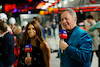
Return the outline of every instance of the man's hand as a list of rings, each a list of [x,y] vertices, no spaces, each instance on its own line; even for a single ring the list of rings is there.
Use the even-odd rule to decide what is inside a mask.
[[[96,29],[99,31],[97,32],[100,32],[100,28]]]
[[[69,45],[65,42],[60,40],[59,43],[60,41],[60,49],[65,50],[66,50],[66,49]]]

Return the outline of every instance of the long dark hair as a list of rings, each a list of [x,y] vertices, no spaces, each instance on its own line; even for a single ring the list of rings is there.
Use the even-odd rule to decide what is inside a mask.
[[[44,41],[45,41],[45,40],[42,35],[42,31],[39,23],[35,21],[32,21],[28,22],[28,23],[26,27],[26,29],[22,36],[22,39],[21,44],[24,45],[31,43],[30,42],[30,38],[27,32],[28,30],[29,25],[32,24],[34,27],[36,31],[36,36],[33,38],[38,42],[36,43],[40,43]]]

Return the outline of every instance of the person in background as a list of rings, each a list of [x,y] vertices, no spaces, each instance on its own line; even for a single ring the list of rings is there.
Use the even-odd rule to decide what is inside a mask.
[[[45,40],[46,38],[44,29],[40,23],[40,19],[37,15],[37,17],[33,17],[33,20],[39,23],[41,27],[42,31],[42,34],[44,38]]]
[[[15,28],[16,20],[14,17],[11,17],[9,20],[10,25],[11,29],[14,29]]]
[[[99,32],[96,30],[92,32],[89,31],[89,28],[92,26],[96,24],[96,21],[94,20],[92,15],[89,15],[85,18],[87,19],[87,23],[91,24],[89,25],[86,25],[86,22],[85,24],[85,28],[89,33],[93,40],[92,46],[93,46],[92,52],[91,63],[92,61],[94,51],[95,52],[98,58],[98,52],[99,40]],[[88,29],[87,26],[89,27]]]
[[[28,66],[33,67],[50,67],[50,50],[49,46],[46,41],[43,37],[42,35],[42,31],[39,23],[35,21],[32,21],[28,22],[28,23],[26,27],[26,29],[22,36],[22,40],[20,44],[20,52],[18,62],[18,67],[28,67],[27,63],[28,65],[30,62],[30,65]],[[26,44],[31,44],[32,48],[32,52],[30,52],[31,56],[32,57],[26,57],[26,52],[24,50]]]
[[[14,36],[13,35],[8,32],[10,31],[7,31],[7,24],[4,22],[0,21],[0,33],[2,38],[1,41],[1,47],[0,45],[1,49],[1,54],[0,58],[1,56],[0,63],[0,67],[8,67],[12,66],[12,65],[15,61],[14,47]]]
[[[16,37],[15,42],[16,45],[14,47],[14,52],[16,56],[16,60],[14,64],[12,65],[15,67],[17,66],[19,55],[20,51],[19,47],[19,43],[21,39],[23,33],[22,30],[21,26],[17,25],[14,29],[15,37]]]
[[[92,32],[96,30],[98,30],[99,33],[99,39],[100,39],[100,20],[96,24],[90,27],[89,31]],[[98,57],[99,59],[98,60],[99,63],[98,63],[98,67],[100,67],[100,43],[98,47]],[[100,41],[100,40],[99,40]]]
[[[17,25],[14,30],[15,35],[18,41],[18,44],[20,40],[21,40],[23,32],[22,33],[22,29],[21,26]]]
[[[21,25],[22,29],[22,32],[25,32],[25,29],[28,23],[27,21],[23,21]]]
[[[4,13],[0,13],[0,21],[7,22],[8,19],[6,14]],[[13,33],[10,27],[7,25],[7,29],[12,35]]]
[[[14,30],[14,29],[16,26],[15,27],[16,21],[17,20],[13,17],[12,16],[9,20],[11,30],[12,28],[13,34],[14,35],[15,35]]]
[[[53,30],[53,36],[55,37],[56,36],[55,32],[56,28],[56,23],[54,18],[53,21],[50,22]]]
[[[59,53],[61,61],[60,67],[90,67],[91,63],[90,58],[91,60],[92,52],[92,39],[90,35],[86,31],[79,28],[76,22],[77,22],[77,17],[76,13],[73,9],[69,8],[66,9],[61,12],[61,23],[64,28],[66,31],[68,35],[67,34],[67,39],[63,39],[65,40],[63,41],[60,40],[60,49],[63,50],[63,55],[61,58],[61,52]]]

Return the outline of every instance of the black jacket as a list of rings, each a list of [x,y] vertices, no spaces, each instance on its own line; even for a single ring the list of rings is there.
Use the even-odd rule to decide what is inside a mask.
[[[9,33],[7,33],[2,37],[1,42],[1,51],[2,55],[1,58],[1,63],[2,61],[5,65],[10,66],[15,62],[15,58],[14,49],[14,36],[8,32]]]

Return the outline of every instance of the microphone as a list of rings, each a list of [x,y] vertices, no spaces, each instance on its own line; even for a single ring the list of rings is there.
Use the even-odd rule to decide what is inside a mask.
[[[61,41],[64,41],[64,39],[67,39],[67,32],[65,30],[61,30],[60,34],[59,35]],[[63,54],[63,50],[61,50],[62,55]]]
[[[32,48],[31,44],[26,44],[24,49],[27,54],[27,57],[30,57],[30,52],[32,52]]]
[[[27,54],[27,57],[30,57],[30,52],[32,52],[32,48],[31,44],[26,44],[24,49]],[[27,65],[31,65],[29,64],[31,63],[27,64]]]

